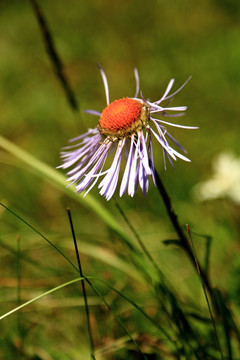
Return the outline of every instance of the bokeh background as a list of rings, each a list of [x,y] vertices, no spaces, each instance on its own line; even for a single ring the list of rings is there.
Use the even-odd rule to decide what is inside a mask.
[[[223,195],[214,200],[201,202],[194,195],[194,186],[212,176],[214,159],[220,152],[230,152],[239,157],[240,21],[240,6],[238,0],[175,0],[139,0],[51,1],[43,0],[39,3],[45,15],[66,74],[79,104],[79,111],[73,111],[69,105],[45,48],[40,30],[30,0],[0,0],[0,131],[2,135],[47,164],[54,168],[60,164],[59,151],[70,139],[96,125],[96,118],[82,112],[87,108],[101,111],[105,106],[105,94],[97,63],[101,64],[108,77],[111,100],[135,94],[134,66],[138,68],[140,76],[140,86],[144,96],[153,100],[160,98],[171,78],[176,78],[174,90],[191,75],[192,79],[176,97],[173,104],[188,106],[186,116],[178,120],[185,125],[200,126],[199,130],[170,129],[172,134],[187,148],[191,163],[177,162],[175,171],[169,163],[167,172],[163,167],[162,154],[157,143],[154,148],[156,166],[171,196],[181,224],[189,224],[194,235],[195,244],[200,260],[205,254],[206,238],[199,235],[211,236],[210,269],[213,284],[220,287],[231,301],[235,314],[239,316],[240,304],[238,295],[240,266],[239,245],[239,203]],[[89,274],[98,273],[130,292],[139,290],[129,277],[100,260],[99,249],[109,250],[109,256],[114,253],[126,255],[116,238],[95,214],[43,180],[4,151],[0,149],[0,199],[68,252],[69,256],[74,258],[66,207],[71,207],[78,238],[85,243],[83,258],[85,272]],[[73,272],[51,248],[13,216],[1,210],[0,256],[1,278],[1,313],[16,306],[16,238],[20,234],[22,251],[28,259],[22,266],[22,299],[26,300],[50,287],[71,279]],[[184,296],[197,300],[199,293],[195,286],[195,275],[186,258],[177,248],[166,246],[162,240],[175,238],[174,232],[167,218],[164,205],[152,183],[145,199],[139,190],[133,199],[126,195],[118,202],[166,274]],[[80,332],[84,340],[84,326],[74,321],[79,311],[74,304],[77,286],[30,308],[24,317],[27,358],[35,355],[42,359],[75,359],[77,347],[88,350],[87,340],[81,344],[76,343]],[[113,334],[119,334],[103,310],[98,309],[99,299],[93,298],[93,320],[97,341],[101,344]],[[2,358],[10,359],[16,348],[17,335],[16,316],[5,320],[0,337],[6,351]],[[107,202],[93,188],[92,193],[127,229],[113,201]],[[107,319],[105,333],[99,322],[100,318]],[[148,297],[144,290],[139,297]],[[42,350],[43,342],[49,350]],[[95,245],[91,251],[86,245]],[[53,319],[49,326],[49,315]]]

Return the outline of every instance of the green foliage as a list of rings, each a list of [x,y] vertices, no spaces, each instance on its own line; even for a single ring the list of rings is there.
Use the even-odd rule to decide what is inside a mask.
[[[240,87],[239,64],[239,19],[240,7],[237,1],[161,1],[112,1],[108,0],[59,2],[43,0],[39,2],[48,22],[58,53],[64,64],[64,71],[73,89],[80,107],[79,112],[72,111],[46,51],[35,15],[30,1],[12,1],[0,1],[0,30],[2,35],[0,50],[0,163],[0,200],[6,207],[0,206],[0,300],[1,316],[25,303],[24,307],[0,321],[0,359],[35,359],[48,360],[89,359],[90,355],[84,303],[80,285],[75,279],[79,277],[72,240],[66,210],[70,206],[74,220],[84,275],[88,278],[86,285],[96,360],[127,359],[222,359],[199,276],[176,241],[177,237],[167,218],[162,201],[152,183],[145,199],[139,191],[133,199],[126,196],[118,201],[125,214],[134,227],[159,268],[160,274],[146,256],[124,222],[114,202],[105,202],[95,189],[84,199],[65,187],[65,176],[55,169],[59,164],[59,149],[67,144],[67,140],[96,125],[96,118],[81,112],[85,107],[101,111],[105,106],[103,87],[96,64],[100,62],[108,76],[111,99],[134,95],[133,67],[139,67],[142,95],[155,100],[162,94],[169,79],[174,77],[179,86],[192,74],[192,80],[178,96],[179,103],[189,107],[183,124],[201,126],[199,131],[173,130],[172,134],[188,149],[192,164],[177,162],[175,172],[169,167],[166,173],[163,169],[162,155],[155,146],[157,168],[170,193],[181,223],[190,224],[197,257],[212,281],[216,304],[210,304],[213,309],[216,328],[224,359],[239,359],[239,343],[238,324],[240,320],[238,239],[239,235],[239,206],[224,198],[198,204],[192,195],[191,187],[210,176],[212,158],[217,152],[231,150],[239,155],[238,94]]]

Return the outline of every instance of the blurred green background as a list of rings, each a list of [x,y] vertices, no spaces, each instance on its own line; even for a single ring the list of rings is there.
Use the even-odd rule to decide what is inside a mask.
[[[192,197],[192,189],[197,183],[210,177],[212,173],[212,159],[220,152],[230,151],[239,156],[240,25],[240,6],[238,0],[202,0],[197,2],[190,0],[155,0],[145,1],[139,0],[51,1],[43,0],[39,2],[48,22],[58,52],[64,64],[64,70],[80,105],[80,112],[74,112],[70,107],[45,49],[39,27],[30,2],[25,0],[0,0],[0,131],[2,135],[47,164],[54,168],[60,164],[59,151],[72,138],[97,124],[96,118],[83,112],[84,108],[102,110],[105,106],[105,96],[102,81],[96,63],[100,63],[107,74],[110,90],[110,100],[135,94],[134,66],[138,68],[140,76],[140,87],[145,97],[155,100],[161,97],[170,79],[175,78],[175,90],[192,74],[192,79],[174,100],[173,105],[188,105],[186,117],[180,119],[181,124],[199,126],[199,130],[170,129],[172,134],[187,148],[191,163],[177,162],[175,172],[169,164],[166,173],[163,168],[162,152],[155,143],[155,164],[172,198],[181,224],[189,223],[193,232],[210,235],[212,239],[210,268],[213,284],[223,289],[232,302],[235,313],[239,315],[238,280],[240,269],[239,244],[239,206],[226,198],[199,203]],[[85,243],[92,244],[127,257],[116,238],[96,215],[43,180],[38,178],[28,169],[4,151],[0,149],[0,200],[21,215],[64,249],[74,258],[66,207],[71,207],[78,238]],[[30,261],[22,266],[23,289],[22,296],[27,299],[37,292],[71,279],[73,272],[53,250],[14,217],[1,209],[1,285],[2,313],[15,306],[16,292],[14,280],[16,276],[15,255],[17,234],[20,234],[22,251]],[[133,199],[125,195],[119,202],[128,217],[163,270],[186,297],[199,298],[198,290],[193,292],[195,275],[186,258],[178,249],[165,246],[162,240],[175,238],[174,232],[166,216],[165,209],[156,189],[152,183],[145,199],[139,189]],[[32,324],[34,334],[33,339],[27,341],[31,351],[36,353],[40,340],[49,341],[50,359],[74,359],[79,328],[73,326],[74,314],[63,311],[53,304],[53,324],[47,340],[43,330],[48,322],[48,307],[39,309],[44,313],[40,321],[35,308],[26,321]],[[86,249],[83,257],[85,273],[90,274],[98,272],[124,288],[128,282],[130,291],[134,286],[127,276],[91,256]],[[113,201],[107,202],[100,196],[96,188],[91,192],[127,229]],[[194,239],[199,258],[203,258],[206,240],[196,235]],[[2,341],[7,335],[12,339],[16,318],[12,317],[8,330],[1,331]],[[71,353],[65,357],[57,353],[58,342],[62,335],[64,339],[61,346]],[[59,334],[56,338],[56,324],[59,324]],[[113,334],[102,333],[102,337],[109,337]],[[103,332],[96,325],[96,334]],[[71,291],[66,291],[65,296],[71,297]],[[39,355],[43,359],[49,358],[45,354]],[[69,329],[64,333],[66,323]]]

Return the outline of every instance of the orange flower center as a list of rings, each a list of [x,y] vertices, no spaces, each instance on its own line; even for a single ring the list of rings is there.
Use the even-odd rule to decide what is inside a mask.
[[[121,98],[111,103],[103,110],[100,118],[98,127],[101,133],[118,137],[129,136],[141,126],[143,122],[143,110],[145,107],[140,101],[129,98]]]

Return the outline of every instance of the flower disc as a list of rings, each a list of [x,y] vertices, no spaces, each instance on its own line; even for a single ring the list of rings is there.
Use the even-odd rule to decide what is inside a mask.
[[[140,101],[135,100],[131,98],[122,98],[117,100],[116,100],[108,105],[103,111],[100,118],[99,123],[99,127],[103,132],[111,135],[123,133],[129,133],[129,130],[135,128],[134,124],[136,123],[136,128],[138,125],[141,117],[141,113],[143,105]]]

